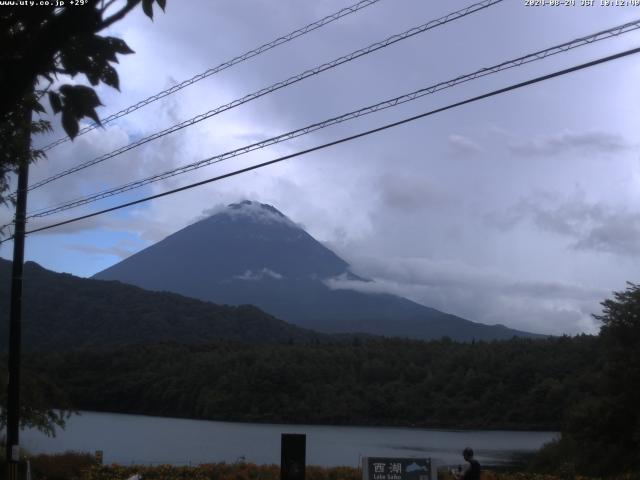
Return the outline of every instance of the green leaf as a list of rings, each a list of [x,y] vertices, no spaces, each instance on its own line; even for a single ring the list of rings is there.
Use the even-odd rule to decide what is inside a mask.
[[[47,120],[40,120],[36,121],[31,122],[31,132],[35,134],[37,134],[51,132],[52,130],[50,122]]]
[[[93,58],[98,63],[113,62],[117,62],[117,53],[115,44],[111,41],[110,37],[103,37],[98,35],[94,35],[87,44],[88,51]]]
[[[102,125],[99,117],[95,109],[86,109],[84,113],[87,117],[91,118],[96,124],[101,125]]]
[[[135,53],[127,44],[124,40],[118,38],[112,37],[105,37],[105,40],[107,40],[109,46],[111,46],[116,53],[123,54],[130,54]]]
[[[62,85],[59,89],[60,93],[65,96],[67,95],[72,91],[74,87],[73,85],[65,84],[66,85]]]
[[[34,101],[32,107],[35,112],[42,113],[46,113],[46,111],[42,105],[37,101]]]
[[[60,92],[64,95],[63,114],[66,112],[70,115],[77,121],[86,116],[90,118],[100,125],[101,123],[95,109],[98,106],[102,105],[99,98],[93,89],[89,87],[81,85],[64,85],[60,88]]]
[[[79,128],[78,121],[73,113],[65,109],[62,113],[62,125],[65,131],[70,138],[74,139],[78,132]]]
[[[142,7],[145,14],[151,19],[153,19],[153,10],[152,6],[154,0],[142,0]]]
[[[59,113],[62,109],[62,104],[61,99],[59,94],[55,92],[49,92],[48,95],[49,101],[54,114],[55,114]]]
[[[75,48],[70,48],[60,53],[60,60],[63,68],[70,76],[74,76],[80,72],[84,72],[89,66],[89,59]]]
[[[66,97],[71,98],[75,101],[81,102],[89,108],[94,108],[102,105],[100,100],[96,93],[92,88],[83,85],[79,85],[71,86],[65,85],[59,89],[62,93],[64,87],[70,87],[69,89],[65,89],[64,93]]]
[[[106,65],[103,69],[102,73],[100,77],[101,81],[110,86],[118,90],[119,90],[119,79],[118,75],[116,71],[112,66]]]
[[[92,69],[85,72],[86,77],[87,77],[91,84],[95,86],[99,84],[100,78],[100,74],[97,70]]]
[[[162,10],[164,11],[166,6],[166,0],[156,0],[158,5],[159,5]]]

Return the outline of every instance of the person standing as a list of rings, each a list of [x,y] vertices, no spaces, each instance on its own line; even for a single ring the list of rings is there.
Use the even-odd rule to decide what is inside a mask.
[[[473,450],[469,446],[463,450],[463,457],[465,461],[469,463],[466,469],[461,474],[455,475],[458,480],[480,480],[481,467],[478,461],[474,459],[474,454]]]

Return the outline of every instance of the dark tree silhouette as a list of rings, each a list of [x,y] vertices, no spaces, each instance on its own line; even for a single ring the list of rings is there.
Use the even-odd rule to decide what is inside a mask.
[[[624,292],[615,292],[613,298],[602,301],[603,313],[593,317],[602,323],[592,354],[593,361],[589,367],[588,377],[577,384],[579,396],[567,404],[561,438],[542,449],[536,461],[537,467],[542,471],[570,476],[576,473],[593,476],[606,476],[636,472],[640,463],[640,363],[640,285],[630,283]]]
[[[77,133],[79,121],[86,116],[99,123],[96,108],[102,104],[92,87],[81,85],[59,83],[57,78],[84,75],[92,86],[103,83],[119,90],[119,78],[113,64],[117,63],[117,54],[134,53],[122,39],[99,35],[102,31],[123,18],[140,4],[148,17],[152,19],[154,2],[164,11],[166,0],[82,0],[80,5],[68,1],[62,6],[7,6],[0,8],[0,201],[6,201],[7,177],[25,157],[31,162],[43,156],[43,152],[30,149],[31,134],[50,130],[50,123],[45,120],[31,121],[32,112],[45,113],[43,101],[47,99],[54,114],[60,113],[62,125],[66,133],[73,139]]]
[[[33,113],[45,114],[44,100],[48,101],[53,114],[60,114],[62,126],[71,139],[78,133],[80,120],[86,116],[100,123],[96,108],[102,104],[93,88],[86,85],[64,83],[64,79],[83,75],[93,87],[103,83],[119,90],[119,77],[114,67],[118,54],[134,53],[122,39],[99,35],[102,31],[122,19],[140,4],[147,17],[152,18],[154,2],[164,11],[166,0],[79,0],[62,2],[60,6],[18,5],[0,7],[0,202],[7,203],[8,177],[19,168],[44,156],[43,152],[31,148],[31,136],[51,129],[50,121],[43,119],[33,120]],[[64,424],[64,413],[53,411],[43,398],[50,398],[56,387],[38,379],[37,375],[29,375],[21,386],[24,400],[21,405],[21,424],[37,427],[48,433],[52,433],[54,426]],[[0,410],[0,426],[4,421],[5,407]]]

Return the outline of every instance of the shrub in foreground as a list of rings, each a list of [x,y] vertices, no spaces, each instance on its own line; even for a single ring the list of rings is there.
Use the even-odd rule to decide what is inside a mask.
[[[87,471],[98,464],[94,456],[88,453],[82,453],[69,451],[61,454],[43,454],[31,457],[30,462],[33,479],[60,480],[78,480],[86,478]]]

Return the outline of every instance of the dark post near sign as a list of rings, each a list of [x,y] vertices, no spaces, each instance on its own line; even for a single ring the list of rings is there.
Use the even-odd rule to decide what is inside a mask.
[[[282,434],[281,439],[281,480],[305,480],[306,458],[306,434]]]

